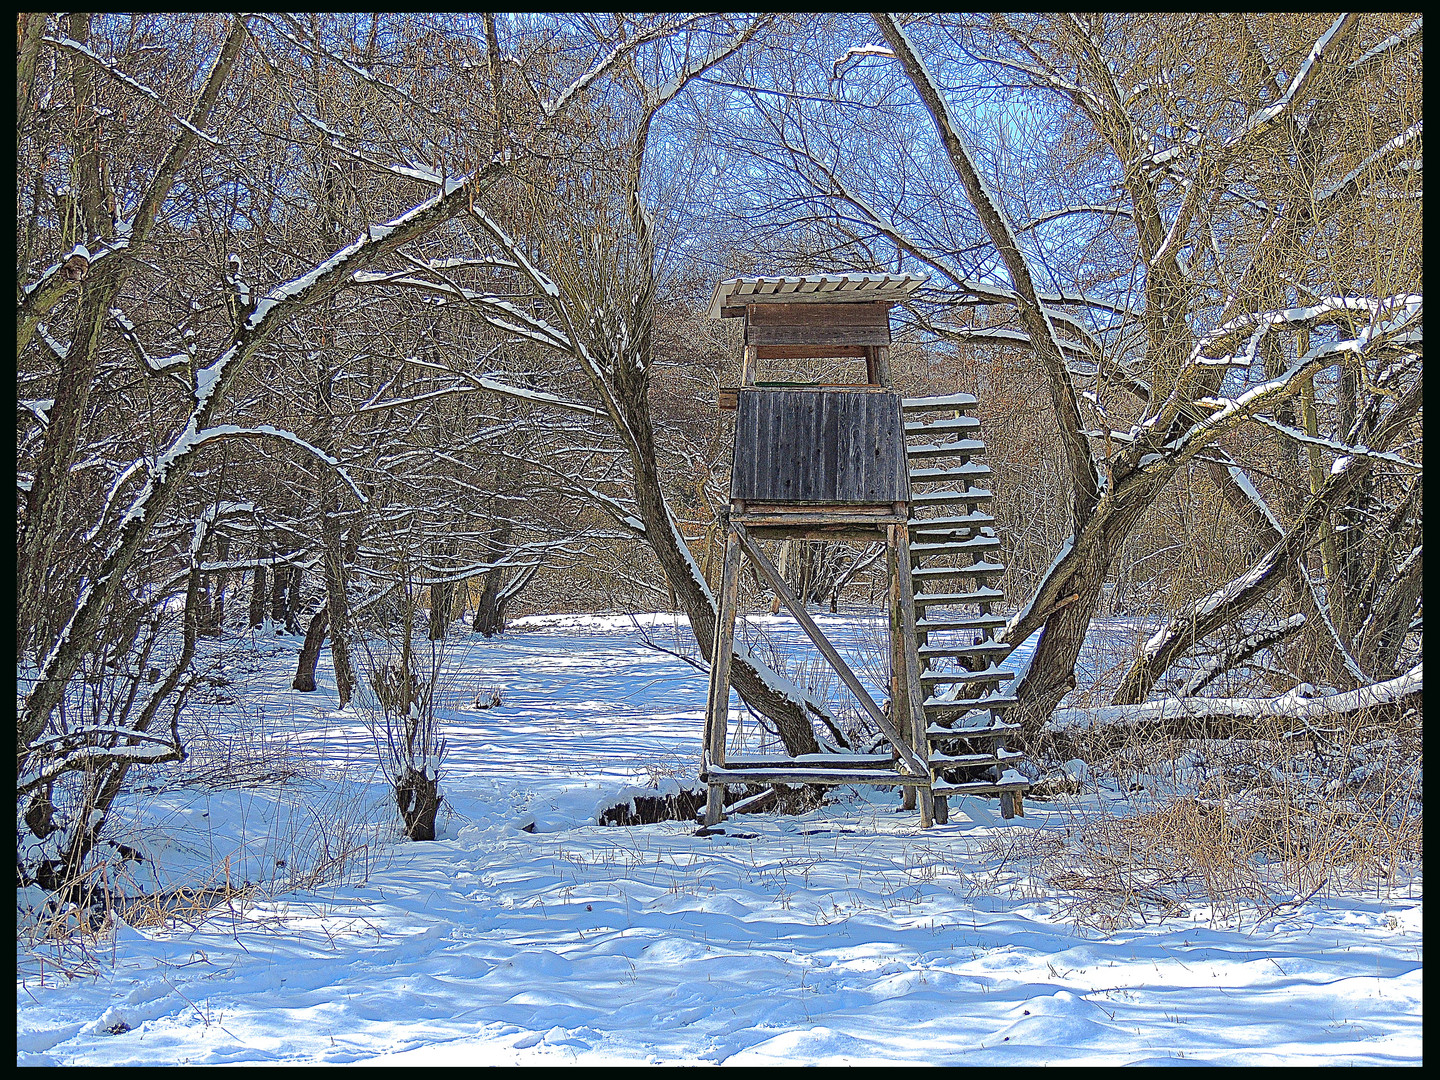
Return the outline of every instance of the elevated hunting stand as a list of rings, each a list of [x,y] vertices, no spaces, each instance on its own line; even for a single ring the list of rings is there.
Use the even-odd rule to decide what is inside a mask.
[[[1004,595],[989,585],[1005,568],[992,559],[1001,545],[987,508],[993,493],[973,484],[988,477],[990,469],[973,459],[983,454],[973,396],[964,394],[902,400],[893,388],[889,364],[889,310],[925,282],[917,275],[851,274],[731,279],[716,286],[709,313],[712,318],[744,318],[744,355],[740,388],[720,391],[720,408],[737,410],[730,503],[707,707],[701,779],[710,785],[705,820],[711,826],[723,819],[725,786],[732,783],[873,784],[903,787],[906,807],[918,805],[922,827],[948,820],[949,795],[999,793],[1005,818],[1022,813],[1026,779],[1010,766],[1023,756],[1002,745],[1017,725],[1004,721],[1004,709],[1015,702],[999,686],[1014,675],[1001,666],[1011,648],[993,638],[1006,619],[991,609]],[[891,744],[891,753],[726,758],[730,679],[742,552],[763,577]],[[889,714],[882,710],[807,612],[757,542],[762,539],[883,541],[887,557],[891,671]],[[756,378],[760,360],[865,362],[865,382],[765,383]]]

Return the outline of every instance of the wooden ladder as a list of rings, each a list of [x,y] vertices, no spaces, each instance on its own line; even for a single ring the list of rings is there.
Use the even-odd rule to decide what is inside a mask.
[[[994,585],[1004,573],[1000,541],[989,508],[994,494],[985,485],[992,471],[978,459],[984,452],[972,394],[954,394],[902,400],[912,498],[908,528],[917,651],[914,661],[920,675],[928,759],[936,823],[948,821],[948,796],[967,794],[999,794],[1003,817],[1023,816],[1023,796],[1030,782],[1014,767],[1025,755],[1006,747],[1007,739],[1019,726],[1005,720],[1005,711],[1017,703],[1007,685],[1015,676],[1005,665],[1013,646],[994,639],[1007,620],[992,609],[1005,598]]]

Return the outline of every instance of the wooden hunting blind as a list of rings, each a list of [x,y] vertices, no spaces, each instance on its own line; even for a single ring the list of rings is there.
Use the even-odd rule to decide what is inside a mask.
[[[707,709],[702,777],[709,785],[706,825],[721,821],[726,784],[759,782],[900,785],[925,826],[947,820],[949,794],[1001,793],[1005,816],[1023,812],[1024,777],[1008,766],[1020,757],[1000,743],[1016,726],[1002,720],[1007,699],[996,687],[1013,676],[997,665],[1010,650],[993,637],[1005,620],[990,609],[1003,595],[987,584],[1003,567],[988,558],[1000,543],[986,511],[992,493],[973,484],[990,470],[972,459],[983,452],[970,394],[904,400],[894,391],[890,370],[890,310],[927,280],[906,273],[735,278],[716,285],[709,317],[744,319],[744,349],[740,387],[720,391],[720,407],[737,411],[725,551]],[[726,759],[730,677],[742,552],[772,588],[891,744],[890,753]],[[889,711],[882,710],[820,630],[756,541],[762,539],[882,540],[887,554],[891,670]],[[757,377],[761,360],[834,372],[835,361],[864,362],[864,381],[764,382]],[[917,583],[938,584],[941,591],[915,594]],[[937,443],[911,442],[932,435]]]

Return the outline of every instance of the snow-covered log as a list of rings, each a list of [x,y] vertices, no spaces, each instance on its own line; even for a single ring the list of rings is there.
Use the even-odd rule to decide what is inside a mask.
[[[1285,733],[1301,731],[1312,725],[1343,722],[1362,716],[1373,719],[1396,715],[1401,711],[1420,702],[1423,696],[1423,664],[1418,664],[1396,678],[1344,692],[1315,697],[1298,690],[1273,698],[1219,698],[1177,697],[1137,704],[1055,710],[1044,728],[1047,735],[1071,750],[1084,742],[1112,742],[1136,736],[1180,738],[1272,738]]]

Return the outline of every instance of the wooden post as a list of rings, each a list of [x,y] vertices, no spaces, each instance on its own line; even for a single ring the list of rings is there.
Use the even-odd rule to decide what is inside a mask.
[[[896,578],[905,664],[904,676],[909,704],[910,735],[916,755],[925,762],[928,774],[928,742],[920,677],[909,547],[908,526],[902,524],[889,526],[893,534],[897,569]],[[933,797],[929,786],[917,791],[922,829],[933,825]]]
[[[867,348],[867,363],[869,382],[892,389],[892,383],[889,359],[889,346],[883,345],[875,345]]]
[[[757,378],[758,362],[758,347],[747,344],[744,348],[742,367],[741,386],[754,386]]]
[[[895,727],[908,744],[913,746],[910,720],[911,712],[908,680],[906,675],[907,663],[904,653],[904,641],[899,582],[899,568],[895,526],[886,529],[887,599],[889,614],[893,689],[891,714]],[[904,786],[901,792],[901,808],[908,811],[916,809],[916,796],[914,787]]]
[[[707,767],[724,767],[728,720],[731,664],[733,656],[734,625],[737,615],[740,554],[739,538],[727,523],[725,552],[714,639],[712,646],[710,680],[706,714],[705,743]],[[723,818],[724,782],[710,781],[708,787],[705,826],[717,825]]]

